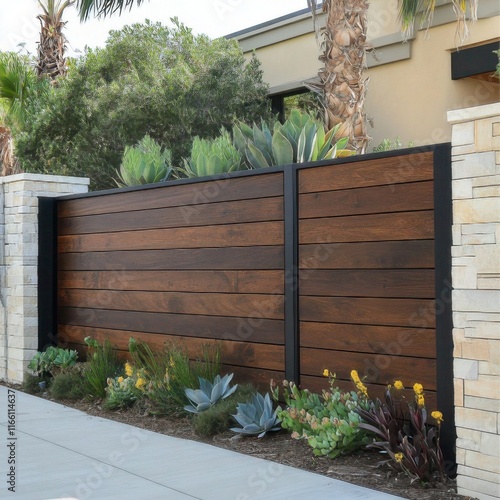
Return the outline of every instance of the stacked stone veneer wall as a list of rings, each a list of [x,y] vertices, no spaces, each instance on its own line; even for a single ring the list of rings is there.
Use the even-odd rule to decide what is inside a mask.
[[[457,442],[458,482],[459,493],[481,499],[500,498],[500,103],[448,112],[448,121],[453,124],[452,141],[453,242],[452,262],[454,342],[455,414],[458,438]]]
[[[48,197],[87,192],[89,180],[81,178],[27,174],[20,174],[1,178],[0,179],[0,379],[12,382],[22,382],[26,366],[38,347],[37,265],[38,253],[38,197]]]

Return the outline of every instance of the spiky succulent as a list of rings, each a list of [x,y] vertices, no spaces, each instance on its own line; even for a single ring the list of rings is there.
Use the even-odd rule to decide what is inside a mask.
[[[273,411],[273,406],[268,393],[264,396],[257,392],[252,398],[251,402],[245,403],[239,403],[237,407],[237,413],[233,417],[242,428],[236,427],[230,429],[234,432],[247,435],[258,435],[259,438],[263,437],[267,432],[273,431],[277,431],[281,429],[280,421],[277,416],[277,409]]]
[[[231,387],[229,385],[233,377],[233,374],[226,374],[223,378],[217,375],[212,383],[205,379],[199,377],[200,389],[195,390],[188,388],[185,389],[185,394],[191,403],[191,404],[184,407],[185,410],[192,413],[199,413],[206,410],[218,402],[219,400],[224,399],[234,393],[238,386],[238,383]]]

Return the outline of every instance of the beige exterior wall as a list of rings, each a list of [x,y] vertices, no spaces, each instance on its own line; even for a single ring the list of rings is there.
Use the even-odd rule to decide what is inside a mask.
[[[484,106],[449,112],[448,117],[453,128],[452,147],[453,242],[452,250],[453,316],[455,405],[455,416],[457,435],[458,493],[482,500],[500,499],[500,102],[494,105]]]
[[[404,144],[411,140],[416,145],[451,141],[451,127],[446,118],[446,111],[498,102],[500,98],[500,85],[471,78],[451,81],[451,53],[456,47],[456,24],[450,3],[441,1],[435,15],[435,25],[428,33],[419,30],[409,42],[403,44],[397,17],[397,0],[376,0],[370,2],[368,39],[375,47],[377,59],[369,54],[367,75],[370,79],[366,103],[367,114],[373,119],[374,128],[368,127],[368,131],[373,138],[370,147],[377,145],[385,138],[400,136]],[[236,37],[249,55],[254,49],[263,66],[264,78],[271,88],[271,95],[300,88],[303,81],[315,78],[321,65],[318,60],[319,50],[312,27],[312,21],[310,15],[305,14],[275,26],[261,29]],[[469,24],[470,34],[466,45],[498,39],[500,32],[500,3],[482,0],[479,15],[484,17],[477,22]]]

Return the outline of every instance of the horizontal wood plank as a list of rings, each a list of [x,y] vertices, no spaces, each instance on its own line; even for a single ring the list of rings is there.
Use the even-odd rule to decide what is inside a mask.
[[[118,232],[123,231],[216,225],[283,220],[283,198],[279,197],[256,199],[229,202],[182,206],[148,210],[134,210],[133,206],[129,207],[130,211],[88,216],[60,218],[58,226],[59,235]]]
[[[299,268],[306,271],[317,269],[395,269],[434,268],[435,263],[434,254],[434,240],[415,240],[413,241],[391,241],[375,242],[339,243],[329,244],[324,242],[299,246]]]
[[[283,294],[283,271],[271,270],[222,271],[224,270],[204,271],[125,271],[61,271],[58,275],[58,289],[71,288],[102,290],[174,291],[183,292],[209,292]]]
[[[433,300],[415,299],[356,298],[334,297],[315,297],[305,296],[300,298],[299,303],[300,319],[304,321],[376,325],[391,326],[403,326],[435,328],[435,304]]]
[[[180,336],[211,338],[214,339],[276,344],[284,345],[284,322],[280,320],[211,316],[203,316],[127,311],[120,311],[95,309],[60,307],[58,312],[59,328],[59,336],[63,336],[68,332],[86,327],[135,332],[155,333]]]
[[[171,344],[183,348],[192,360],[202,355],[204,345],[219,345],[221,350],[221,359],[224,364],[274,370],[284,370],[284,347],[277,345],[261,344],[222,340],[216,340],[199,337],[188,337],[142,333],[143,332],[127,332],[115,330],[95,329],[82,329],[78,331],[74,330],[66,333],[66,342],[84,344],[83,340],[87,334],[101,342],[107,339],[120,350],[128,351],[130,337],[145,342],[154,350],[159,352],[167,345]]]
[[[299,170],[299,193],[316,192],[347,189],[383,185],[389,185],[419,181],[433,180],[433,152],[424,152],[408,155],[404,155],[385,158],[365,160],[322,167],[310,168]]]
[[[434,235],[434,217],[433,211],[423,211],[419,212],[403,212],[397,213],[312,219],[305,219],[299,222],[299,244],[318,243],[404,240],[432,239]]]
[[[323,270],[305,270],[299,273],[299,287],[300,295],[331,296],[362,297],[428,298],[433,298],[435,294],[434,285],[434,270],[426,269],[398,270]]]
[[[300,322],[300,346],[304,347],[342,351],[347,351],[373,353],[385,355],[396,355],[416,357],[436,358],[436,333],[434,329],[366,325],[306,322]]]
[[[179,228],[92,234],[59,236],[58,241],[59,251],[63,253],[68,252],[88,252],[140,250],[209,248],[253,246],[257,242],[261,245],[267,246],[283,244],[283,222],[263,222],[262,223],[240,224],[235,224],[219,226],[207,226],[191,228]]]
[[[398,184],[365,188],[312,193],[300,195],[299,200],[299,219],[366,214],[401,212],[433,209],[434,205],[433,181],[427,181],[418,183]]]
[[[283,319],[283,296],[279,295],[202,293],[165,292],[127,291],[64,289],[58,292],[58,304],[62,307],[80,307],[92,309],[172,313],[179,314],[221,316],[278,319]]]
[[[59,270],[194,270],[233,270],[264,269],[278,270],[283,268],[283,248],[279,246],[238,247],[193,249],[188,252],[181,249],[164,250],[103,252],[69,253],[59,253],[58,258],[58,264]]]
[[[351,371],[357,370],[361,378],[365,378],[366,383],[386,384],[393,384],[395,380],[401,380],[409,376],[418,376],[418,382],[430,390],[436,390],[436,363],[435,359],[405,357],[365,353],[357,353],[345,351],[336,351],[320,349],[301,348],[300,353],[301,360],[300,365],[301,374],[313,376],[322,374],[325,368],[336,374],[339,379],[349,380]]]
[[[72,217],[130,211],[132,206],[134,210],[146,210],[170,207],[222,202],[246,199],[258,199],[268,197],[283,196],[283,190],[282,173],[261,174],[261,175],[232,178],[228,177],[223,179],[177,185],[166,183],[153,189],[149,189],[125,192],[118,191],[98,197],[86,197],[78,199],[64,200],[58,203],[58,217]]]

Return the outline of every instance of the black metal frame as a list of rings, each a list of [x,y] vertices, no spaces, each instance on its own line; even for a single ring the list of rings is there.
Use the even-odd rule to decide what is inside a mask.
[[[452,190],[451,167],[451,144],[443,144],[434,147],[434,216],[435,250],[436,341],[437,397],[438,407],[443,414],[447,425],[442,426],[441,437],[441,445],[446,462],[449,466],[447,471],[450,475],[454,475],[456,470],[456,456],[455,449],[456,435],[454,413],[453,339],[451,265],[452,227]]]
[[[500,49],[500,41],[494,42],[474,47],[464,48],[451,53],[451,76],[452,80],[456,80],[477,75],[486,73],[491,75],[495,72],[498,59],[496,55],[493,51]]]
[[[53,198],[39,197],[38,201],[39,205],[38,220],[39,225],[38,250],[38,351],[44,351],[48,346],[57,345],[57,201]]]

